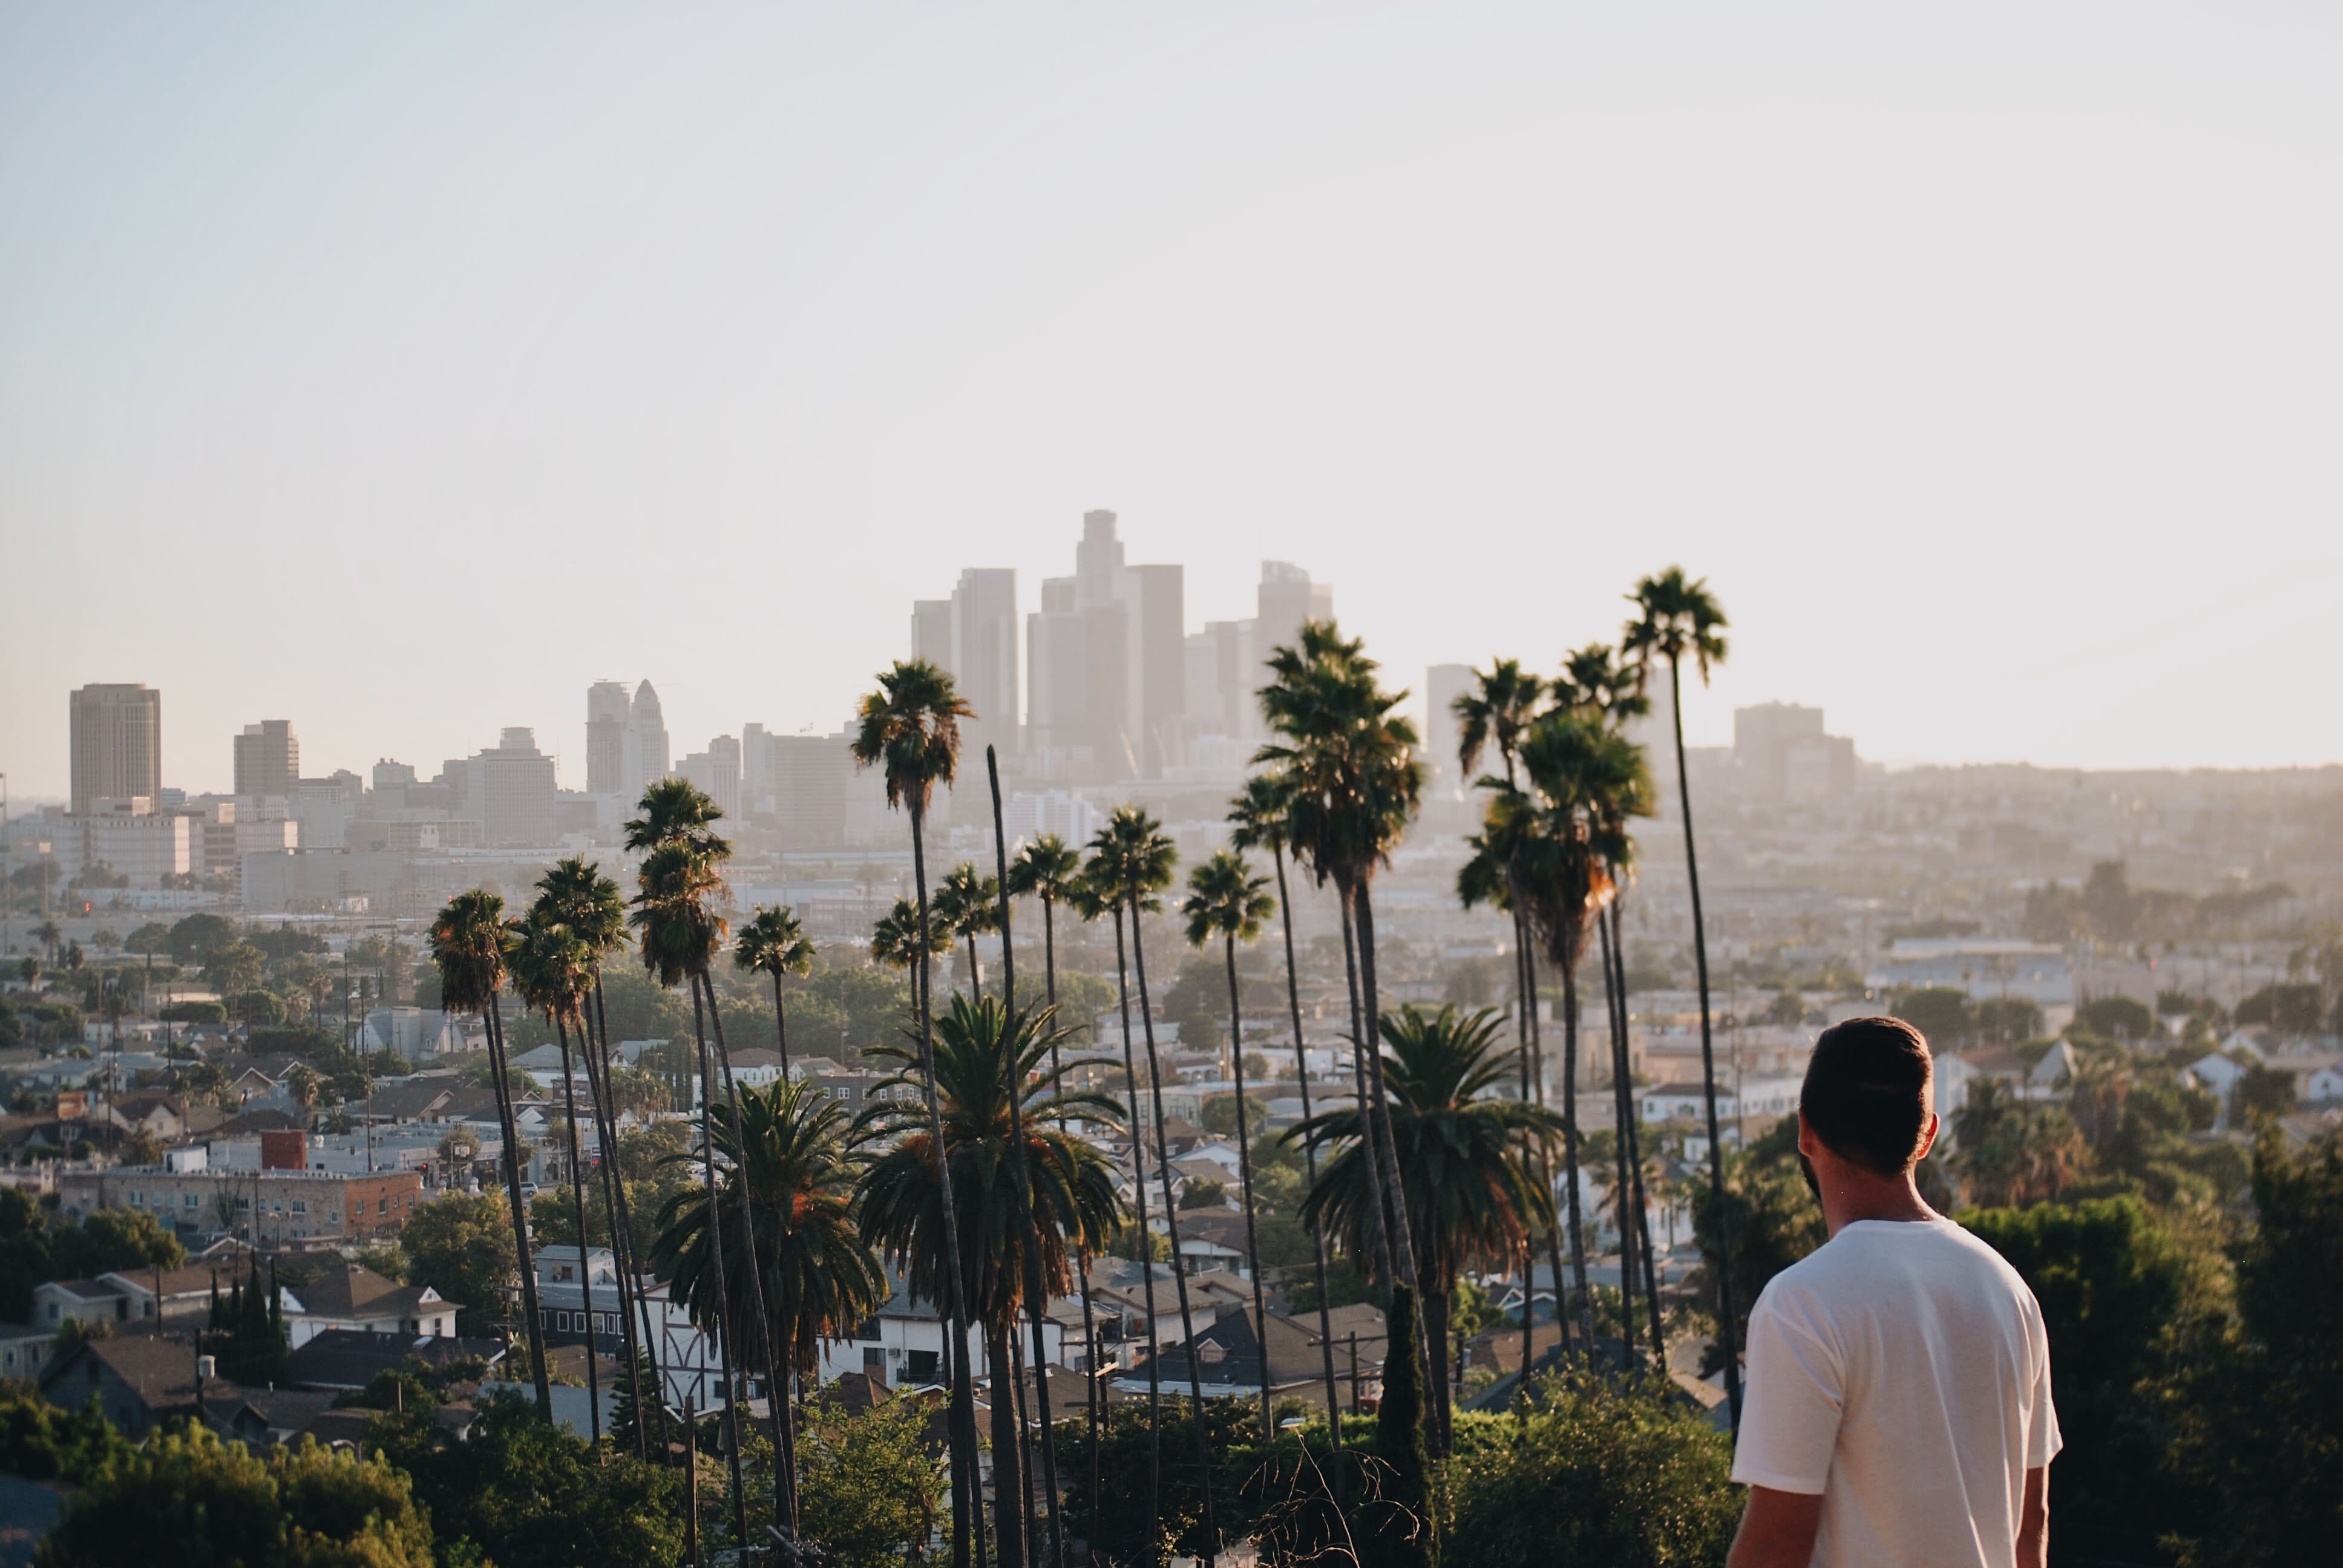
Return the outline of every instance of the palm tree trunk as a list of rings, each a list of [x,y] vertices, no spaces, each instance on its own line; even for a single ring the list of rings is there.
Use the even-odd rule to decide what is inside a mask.
[[[777,970],[772,977],[776,1007],[778,1052],[780,1059],[781,1081],[787,1082],[789,1076],[786,1031],[786,1020],[780,973]]]
[[[800,1524],[797,1457],[795,1444],[794,1386],[797,1362],[787,1342],[787,1330],[777,1315],[770,1324],[769,1363],[776,1371],[768,1394],[779,1411],[776,1425],[779,1437],[776,1462],[780,1530],[786,1540],[785,1555],[793,1562],[800,1555],[799,1538]]]
[[[1452,1321],[1453,1283],[1446,1291],[1435,1290],[1425,1299],[1426,1337],[1439,1351],[1432,1359],[1436,1372],[1429,1392],[1439,1408],[1447,1408],[1451,1399],[1450,1356],[1450,1324]]]
[[[1353,910],[1348,894],[1338,886],[1353,1055],[1354,1094],[1368,1155],[1363,1166],[1370,1188],[1370,1259],[1354,1261],[1371,1265],[1383,1284],[1386,1312],[1391,1308],[1391,1288],[1398,1278],[1391,1250],[1382,1149],[1371,1111],[1366,1062],[1370,1053],[1360,992]]]
[[[1554,1293],[1559,1354],[1565,1358],[1573,1353],[1573,1335],[1567,1307],[1561,1199],[1556,1195],[1556,1218],[1547,1230],[1546,1239]],[[1543,1022],[1535,1008],[1537,955],[1534,941],[1523,952],[1523,970],[1529,980],[1533,1006],[1530,1017],[1530,1033],[1535,1103],[1542,1109],[1547,1104],[1548,1084],[1543,1052]],[[1550,1150],[1542,1140],[1539,1153],[1541,1176],[1550,1195],[1556,1194]]]
[[[548,1426],[551,1422],[551,1403],[545,1359],[542,1325],[528,1239],[528,1221],[517,1157],[518,1141],[504,1042],[498,996],[491,992],[487,1017],[493,1092],[498,1112],[508,1201],[510,1204],[525,1327],[531,1355],[531,1369],[538,1416]]]
[[[970,994],[972,1000],[981,998],[981,978],[974,932],[971,930],[965,935],[970,959]]]
[[[1588,1279],[1580,1191],[1580,1150],[1577,1111],[1578,1027],[1575,965],[1565,959],[1559,965],[1563,975],[1564,1021],[1564,1106],[1566,1201],[1574,1281],[1580,1296],[1580,1326],[1590,1355],[1595,1345],[1592,1293]]]
[[[1380,1046],[1380,1022],[1373,920],[1369,884],[1363,878],[1355,890],[1362,995],[1369,1037],[1375,1046],[1368,1054],[1373,1118],[1384,1151],[1392,1221],[1395,1231],[1392,1249],[1400,1265],[1401,1276],[1419,1302],[1424,1300],[1407,1207],[1404,1181],[1399,1165]],[[1437,1455],[1444,1457],[1451,1448],[1453,1412],[1442,1403],[1432,1412],[1432,1437]],[[1433,1369],[1432,1344],[1421,1312],[1417,1316],[1418,1352],[1426,1372],[1425,1388],[1442,1385]]]
[[[1077,1248],[1077,1261],[1083,1313],[1089,1453],[1093,1508],[1097,1497],[1100,1475],[1099,1349],[1091,1276],[1091,1260],[1086,1245]],[[1054,953],[1054,900],[1045,893],[1042,897],[1045,926],[1045,983],[1047,1001],[1054,1019],[1057,1003]],[[1052,1085],[1061,1083],[1061,1065],[1060,1045],[1053,1036],[1051,1047]],[[1056,1523],[1059,1503],[1052,1497],[1053,1529],[1061,1550],[1062,1526]],[[1045,1452],[1054,1456],[1051,1435],[1045,1422],[1041,1441]],[[1045,1370],[1036,1375],[1046,1379]]]
[[[1735,1298],[1730,1271],[1722,1261],[1732,1257],[1718,1113],[1704,929],[1682,723],[1680,657],[1670,654],[1672,716],[1684,837],[1700,1009],[1704,1093],[1709,1142],[1711,1194],[1720,1265],[1715,1271],[1719,1304],[1718,1342],[1721,1349],[1733,1431],[1737,1436],[1743,1408]]]
[[[1518,897],[1513,898],[1511,912],[1515,943],[1515,975],[1517,1003],[1517,1041],[1522,1103],[1533,1103],[1533,1058],[1531,1020],[1535,1001],[1528,964],[1528,926]],[[1516,1392],[1516,1406],[1526,1416],[1534,1349],[1534,1250],[1525,1233],[1523,1256],[1521,1379]],[[1559,1279],[1556,1275],[1557,1322],[1561,1322]],[[1550,1194],[1553,1186],[1549,1176],[1546,1188]]]
[[[1150,1459],[1148,1470],[1151,1524],[1148,1539],[1154,1542],[1161,1534],[1161,1416],[1160,1336],[1146,1196],[1145,1141],[1135,1113],[1139,1100],[1125,958],[1122,907],[1119,900],[1112,910],[1116,939],[1117,978],[1128,1100],[1132,1114],[1130,1134],[1131,1141],[1135,1216],[1142,1271],[1142,1284],[1147,1312]]]
[[[993,1459],[994,1519],[1001,1568],[1021,1568],[1031,1561],[1025,1550],[1020,1436],[1016,1413],[1016,1385],[1010,1346],[1011,1332],[1005,1324],[990,1323],[983,1330],[991,1381],[991,1434]]]
[[[1264,1444],[1273,1443],[1275,1437],[1266,1343],[1265,1306],[1250,1158],[1250,1103],[1245,1091],[1239,990],[1234,959],[1234,937],[1232,933],[1225,940],[1226,967],[1231,998],[1231,1035],[1238,1111],[1241,1190],[1246,1224],[1247,1246],[1252,1271],[1255,1329],[1262,1370],[1262,1408]]]
[[[1025,1237],[1024,1282],[1031,1325],[1033,1362],[1037,1371],[1046,1364],[1045,1321],[1048,1303],[1041,1275],[1040,1233],[1032,1212],[1030,1160],[1022,1112],[1025,1085],[1012,1055],[1012,1081],[1010,1098],[1018,1204]],[[1010,883],[997,759],[993,747],[987,745],[986,759],[996,842],[999,927],[1002,951],[1001,997],[1005,1024],[1016,1018]],[[1042,1433],[1041,1461],[1049,1496],[1055,1565],[1064,1568],[1065,1555],[1054,1452],[1049,1444],[1050,1414],[1045,1381],[1036,1388]],[[1030,1430],[1023,1418],[1024,1392],[1021,1375],[1013,1385],[1019,1408],[1017,1426],[1020,1456],[1029,1484],[1020,1492],[1026,1509],[1026,1538],[1038,1550],[1039,1518],[1034,1513],[1030,1483],[1032,1467],[1023,1452]]]
[[[714,1082],[697,975],[690,979],[701,1094],[702,1151],[707,1207],[707,1236],[716,1308],[710,1325],[717,1341],[719,1372],[723,1385],[729,1476],[737,1541],[745,1548],[748,1539],[745,1491],[740,1462],[743,1432],[738,1417],[732,1332],[717,1175],[717,1154],[713,1138]]]
[[[738,1091],[711,977],[703,970],[697,978],[706,995],[709,1016],[715,1038],[717,1058],[723,1075],[728,1107],[736,1136],[743,1141],[743,1159],[736,1186],[749,1263],[748,1282],[753,1338],[744,1333],[743,1343],[767,1347],[772,1342],[774,1313],[768,1308],[763,1287],[763,1267],[757,1251],[754,1210],[745,1162],[745,1124],[742,1120]],[[783,1449],[784,1400],[781,1392],[786,1374],[779,1365],[768,1366],[768,1420],[776,1457],[774,1504],[777,1520],[788,1514],[787,1497],[793,1489],[793,1482],[782,1474],[779,1460]]]
[[[1282,843],[1271,840],[1279,891],[1280,919],[1287,969],[1289,1001],[1302,1120],[1306,1122],[1312,1115],[1305,1047],[1298,996],[1298,978],[1292,927],[1293,919]],[[1332,1452],[1339,1455],[1342,1446],[1341,1405],[1331,1326],[1327,1259],[1322,1231],[1314,1223],[1311,1227],[1319,1302],[1320,1340],[1327,1392],[1329,1427]],[[1303,1143],[1309,1185],[1314,1189],[1318,1178],[1314,1145]],[[1343,1473],[1338,1462],[1335,1472],[1337,1488],[1343,1488]],[[1343,1492],[1338,1489],[1337,1503],[1340,1507]]]
[[[591,1440],[600,1459],[601,1424],[594,1311],[593,1312],[588,1211],[585,1202],[585,1189],[576,1123],[575,1085],[568,1021],[558,1013],[554,1019],[562,1058],[565,1092],[565,1119],[573,1201],[578,1218],[581,1292],[586,1326],[586,1355]]]
[[[1630,1161],[1630,1141],[1633,1107],[1625,1037],[1620,1027],[1612,965],[1611,937],[1605,910],[1598,909],[1595,916],[1610,1049],[1614,1131],[1614,1211],[1618,1230],[1624,1364],[1632,1367],[1639,1362],[1635,1325],[1637,1285],[1637,1229],[1634,1209],[1634,1188]]]
[[[1654,1249],[1651,1233],[1644,1167],[1640,1146],[1640,1121],[1634,1113],[1632,1082],[1628,1093],[1630,1111],[1627,1132],[1648,1318],[1656,1365],[1664,1373],[1667,1363],[1665,1328],[1659,1302]],[[1619,902],[1614,897],[1609,912],[1612,935],[1613,988],[1615,994],[1622,1057],[1632,1066],[1630,1018],[1625,979],[1624,926]]]
[[[630,1336],[639,1317],[639,1339],[628,1344],[630,1384],[636,1402],[639,1451],[643,1445],[647,1410],[664,1461],[668,1453],[666,1386],[649,1306],[639,1289],[639,1254],[624,1180],[617,1162],[618,1113],[612,1084],[606,1004],[598,970],[595,980],[595,1014],[598,1081],[594,1086],[598,1096],[605,1178],[609,1191],[614,1242],[618,1246],[620,1309]],[[639,1361],[648,1359],[655,1386],[649,1405],[645,1405],[639,1370]]]
[[[964,1568],[971,1559],[980,1568],[987,1563],[987,1552],[979,1510],[977,1442],[968,1342],[972,1324],[967,1312],[952,1184],[941,1120],[933,1046],[930,977],[932,946],[924,866],[924,809],[915,796],[910,803],[918,920],[919,1010],[920,1042],[938,1181],[948,1300],[942,1306],[955,1343],[950,1422],[959,1455],[955,1485],[954,1568]]]
[[[1159,1058],[1154,1036],[1144,961],[1139,901],[1135,895],[1131,900],[1132,959],[1140,995],[1141,1019],[1149,1060],[1159,1175],[1172,1255],[1172,1269],[1182,1326],[1183,1342],[1191,1372],[1196,1456],[1203,1503],[1202,1561],[1205,1568],[1214,1568],[1218,1543],[1199,1355],[1172,1186]]]

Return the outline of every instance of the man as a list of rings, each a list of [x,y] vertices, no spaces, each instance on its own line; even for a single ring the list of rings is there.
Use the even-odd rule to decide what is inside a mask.
[[[2039,1307],[2021,1277],[1996,1253],[1923,1201],[1912,1174],[1936,1138],[1931,1054],[1920,1032],[1897,1019],[1845,1020],[1820,1035],[1803,1085],[1798,1115],[1800,1161],[1824,1210],[1829,1241],[1766,1285],[1749,1318],[1745,1408],[1732,1476],[1751,1489],[1730,1568],[1873,1564],[1923,1568],[2041,1568],[2046,1546],[2046,1467],[2062,1444],[2052,1403],[2046,1339]]]

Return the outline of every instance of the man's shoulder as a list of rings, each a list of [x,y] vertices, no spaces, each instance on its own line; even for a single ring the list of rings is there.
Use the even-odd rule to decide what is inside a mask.
[[[1884,1275],[1952,1272],[1989,1276],[2026,1294],[2023,1279],[1991,1246],[1946,1218],[1930,1221],[1861,1221],[1846,1226],[1823,1245],[1777,1273],[1764,1292],[1785,1302],[1795,1297],[1832,1294],[1835,1287],[1856,1281],[1875,1281]]]

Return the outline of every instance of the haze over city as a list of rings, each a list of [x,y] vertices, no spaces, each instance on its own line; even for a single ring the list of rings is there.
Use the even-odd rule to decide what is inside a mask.
[[[64,694],[89,679],[168,684],[177,735],[226,735],[260,714],[296,714],[317,763],[462,754],[529,724],[568,760],[578,689],[600,676],[654,677],[679,736],[837,726],[872,670],[904,651],[904,601],[946,595],[962,566],[1016,567],[1031,596],[1089,508],[1117,510],[1136,558],[1186,563],[1190,623],[1243,615],[1261,558],[1307,562],[1399,678],[1509,650],[1540,660],[1617,628],[1622,584],[1670,559],[1695,564],[1731,607],[1735,658],[1686,708],[1694,741],[1724,743],[1736,705],[1810,701],[1882,759],[2262,767],[2343,758],[2343,709],[2297,700],[2293,680],[2329,661],[2318,628],[2343,583],[2335,464],[2343,218],[2321,193],[2343,176],[2334,18],[2292,6],[1804,6],[1639,15],[1483,9],[1463,18],[1334,8],[1115,15],[704,13],[681,20],[598,12],[211,13],[154,16],[130,34],[83,10],[13,8],[0,25],[0,508],[13,586],[0,730],[19,798],[65,794]],[[223,747],[179,752],[188,789],[229,788]]]

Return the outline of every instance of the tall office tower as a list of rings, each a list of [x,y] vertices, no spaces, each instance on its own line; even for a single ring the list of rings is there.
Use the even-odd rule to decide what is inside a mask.
[[[1031,742],[1045,774],[1085,782],[1112,782],[1134,777],[1156,777],[1180,755],[1187,689],[1182,568],[1175,566],[1127,566],[1112,511],[1087,512],[1072,578],[1044,579],[1041,609],[1028,620]]]
[[[677,772],[709,797],[721,813],[728,818],[739,818],[741,805],[741,742],[728,734],[714,738],[705,751],[688,754],[678,766]]]
[[[1313,583],[1304,568],[1287,562],[1264,560],[1257,593],[1256,636],[1258,659],[1267,660],[1277,647],[1292,645],[1305,619],[1330,620],[1333,616],[1332,589],[1330,584]]]
[[[776,814],[786,845],[803,848],[832,847],[841,843],[845,830],[847,790],[854,771],[848,733],[843,731],[832,736],[772,736],[769,739]]]
[[[78,816],[89,813],[96,799],[108,799],[126,803],[143,799],[151,811],[160,793],[160,692],[143,684],[91,684],[71,693],[69,700],[70,809]]]
[[[929,661],[950,673],[954,669],[951,604],[948,599],[914,600],[911,630],[911,658]]]
[[[744,725],[741,737],[741,815],[751,816],[774,811],[772,737],[763,725],[752,722]]]
[[[1011,568],[964,568],[950,598],[914,601],[911,628],[912,658],[927,659],[954,676],[958,692],[976,715],[963,725],[964,749],[971,758],[980,758],[985,744],[995,744],[1005,756],[1015,757],[1020,749],[1020,695],[1016,573]]]
[[[627,739],[631,707],[628,692],[621,682],[605,680],[593,683],[588,692],[587,739],[588,793],[614,794],[623,790],[626,772]]]
[[[555,760],[538,750],[531,729],[512,727],[502,729],[499,745],[468,759],[467,813],[481,822],[483,842],[492,846],[548,845],[555,842]]]
[[[275,719],[246,726],[241,734],[234,738],[235,794],[246,797],[291,794],[300,777],[299,745],[288,720]]]
[[[1858,763],[1851,739],[1825,734],[1824,709],[1775,702],[1735,709],[1735,764],[1745,788],[1756,794],[1799,799],[1854,790]]]
[[[639,684],[631,701],[622,759],[621,792],[630,802],[639,799],[649,785],[671,774],[669,740],[658,695],[647,678]]]
[[[1471,665],[1451,663],[1429,666],[1426,674],[1427,724],[1424,731],[1425,758],[1436,784],[1443,791],[1453,795],[1469,789],[1477,772],[1468,778],[1462,770],[1458,754],[1459,727],[1452,708],[1455,699],[1474,688],[1474,673]]]

